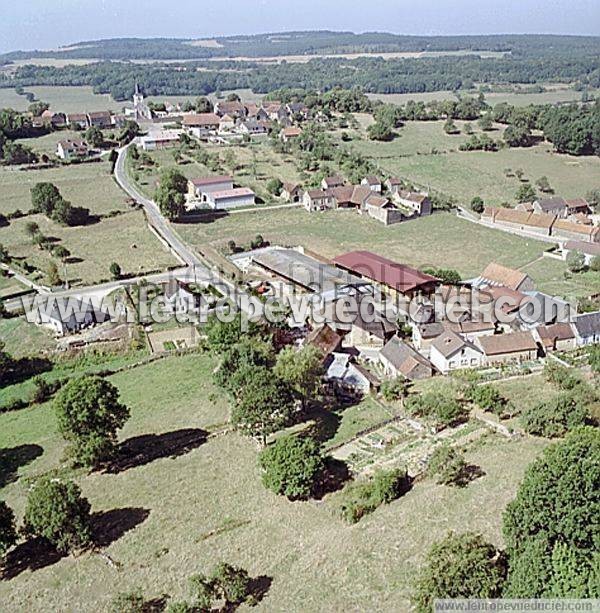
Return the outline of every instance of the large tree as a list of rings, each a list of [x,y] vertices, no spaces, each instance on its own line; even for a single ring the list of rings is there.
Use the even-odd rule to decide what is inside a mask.
[[[311,345],[307,345],[298,351],[292,347],[286,347],[278,354],[274,370],[275,374],[282,380],[286,382],[294,392],[303,402],[317,398],[321,387],[321,380],[324,373],[323,364],[323,356],[319,349]]]
[[[264,445],[268,435],[284,427],[290,423],[293,413],[295,404],[288,385],[275,376],[270,368],[262,366],[254,367],[254,374],[246,383],[240,391],[232,412],[232,420],[238,429],[252,436],[259,437]]]
[[[263,470],[263,482],[265,486],[278,494],[284,495],[291,499],[306,499],[313,493],[318,479],[324,469],[324,463],[318,446],[313,439],[295,436],[287,436],[279,439],[274,443],[262,451],[259,460],[260,465]]]
[[[168,169],[161,174],[159,181],[159,185],[155,195],[155,199],[163,215],[172,220],[180,216],[184,212],[185,194],[187,190],[187,180],[183,174],[176,169]]]
[[[47,477],[43,477],[36,482],[28,497],[24,518],[24,533],[30,536],[45,538],[60,551],[65,552],[87,546],[91,541],[90,516],[90,505],[87,499],[82,497],[80,488],[72,481],[63,482]]]
[[[600,597],[600,584],[597,573],[600,567],[600,525],[597,520],[600,515],[600,430],[585,426],[569,434],[564,440],[549,447],[528,468],[515,500],[508,505],[503,518],[503,528],[509,560],[509,576],[506,592],[507,596],[532,598],[545,597]]]
[[[93,466],[110,458],[115,450],[117,430],[123,426],[130,414],[128,407],[119,402],[119,393],[117,388],[107,380],[95,375],[87,375],[70,381],[59,391],[54,400],[54,407],[57,417],[60,433],[73,445],[71,450],[76,465]]]
[[[42,213],[49,217],[52,213],[56,204],[61,198],[60,192],[54,184],[47,182],[36,183],[30,190],[33,210],[38,213]]]
[[[505,557],[492,545],[483,540],[481,535],[470,533],[456,535],[451,533],[441,541],[433,545],[427,557],[426,562],[417,581],[413,602],[418,613],[428,613],[432,611],[433,600],[437,598],[497,598],[501,595],[506,573]]]

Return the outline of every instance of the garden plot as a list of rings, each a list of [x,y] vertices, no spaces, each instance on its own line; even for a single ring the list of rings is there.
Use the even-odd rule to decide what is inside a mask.
[[[401,418],[378,429],[361,436],[343,445],[332,452],[332,456],[339,460],[346,462],[353,473],[370,473],[382,467],[405,466],[412,477],[422,473],[434,448],[443,443],[454,445],[465,445],[474,441],[489,430],[478,421],[470,421],[453,428],[448,428],[438,433],[432,432],[428,427],[413,419]]]

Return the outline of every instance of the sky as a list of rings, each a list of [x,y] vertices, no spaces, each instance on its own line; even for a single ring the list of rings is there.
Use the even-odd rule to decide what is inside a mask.
[[[414,0],[48,0],[0,0],[0,53],[14,50],[49,49],[79,41],[119,37],[162,37],[197,38],[227,35],[317,29],[346,30],[357,32],[380,31],[408,34],[448,35],[455,34],[532,33],[581,34],[600,35],[600,0],[428,0],[419,2]]]

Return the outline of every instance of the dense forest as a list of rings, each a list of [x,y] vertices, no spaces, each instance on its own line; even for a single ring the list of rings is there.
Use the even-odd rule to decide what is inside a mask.
[[[476,56],[448,56],[386,60],[375,57],[363,57],[351,60],[344,58],[318,58],[305,63],[287,63],[262,65],[252,62],[197,62],[177,64],[145,64],[114,62],[102,62],[81,66],[71,65],[60,67],[26,65],[18,68],[12,76],[5,74],[0,77],[0,87],[23,87],[39,85],[91,85],[97,93],[109,93],[117,100],[130,99],[136,81],[143,83],[146,95],[204,95],[218,91],[245,88],[261,93],[288,87],[325,91],[338,87],[349,89],[355,87],[374,93],[405,93],[468,89],[478,84],[533,84],[551,81],[572,83],[581,89],[600,87],[600,68],[596,57],[582,55],[578,57],[559,56],[545,59],[529,57],[519,58],[480,58]]]
[[[323,54],[404,52],[483,51],[508,52],[515,56],[591,56],[600,54],[600,39],[595,37],[577,36],[531,35],[430,36],[410,36],[376,32],[357,34],[351,32],[307,31],[224,37],[194,41],[183,39],[157,38],[148,39],[128,38],[79,42],[57,51],[18,51],[0,56],[0,60],[25,59],[36,57],[48,57],[114,60],[165,59],[198,59],[241,56],[246,57]]]

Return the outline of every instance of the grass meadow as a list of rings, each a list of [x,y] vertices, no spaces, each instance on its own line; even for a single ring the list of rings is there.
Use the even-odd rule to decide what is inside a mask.
[[[8,227],[0,228],[0,241],[17,261],[25,259],[44,272],[53,258],[48,252],[35,247],[25,230],[27,223],[32,221],[38,224],[42,233],[65,246],[71,253],[72,259],[67,266],[67,275],[71,283],[88,284],[109,278],[109,266],[114,260],[120,264],[125,274],[138,274],[143,271],[162,270],[175,262],[160,243],[147,228],[143,212],[131,209],[126,203],[126,196],[111,177],[109,162],[103,162],[60,167],[45,170],[23,171],[12,168],[0,169],[0,213],[7,214],[19,209],[26,213],[31,207],[30,188],[37,182],[53,182],[60,190],[62,195],[74,205],[88,207],[93,215],[101,216],[99,221],[83,227],[63,227],[41,215],[31,215],[11,221]],[[64,275],[64,267],[60,265],[60,273]]]
[[[261,483],[256,444],[234,433],[221,435],[199,445],[164,450],[164,442],[220,426],[229,416],[228,404],[210,382],[214,361],[209,355],[194,355],[174,357],[111,376],[133,414],[120,435],[121,442],[143,436],[145,453],[135,457],[127,468],[117,473],[72,474],[96,511],[121,520],[119,526],[111,525],[102,548],[115,564],[114,568],[95,552],[61,559],[35,559],[36,570],[26,566],[0,582],[0,598],[8,610],[107,610],[110,599],[117,592],[141,588],[148,599],[167,594],[176,599],[187,598],[187,577],[196,572],[209,570],[221,560],[246,567],[252,576],[267,576],[271,581],[269,591],[256,611],[290,610],[334,611],[349,610],[408,610],[413,579],[430,545],[451,530],[474,530],[500,545],[502,510],[513,496],[526,466],[537,456],[546,442],[531,438],[509,441],[492,436],[480,440],[467,454],[467,460],[481,467],[485,475],[463,489],[440,486],[429,480],[418,482],[409,493],[350,527],[336,516],[330,495],[320,501],[290,502],[267,491]],[[0,494],[21,518],[30,479],[60,466],[64,447],[49,403],[0,416],[0,451],[27,450],[29,458],[0,481]]]

